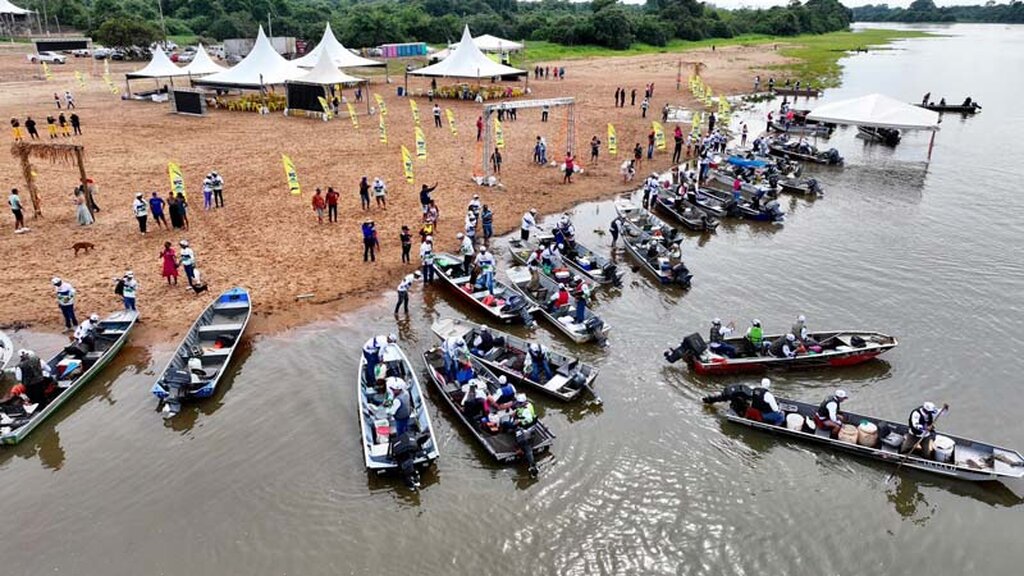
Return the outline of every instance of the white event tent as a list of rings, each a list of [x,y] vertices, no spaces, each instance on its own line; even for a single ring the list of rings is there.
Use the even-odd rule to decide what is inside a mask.
[[[201,43],[199,44],[193,60],[182,69],[191,76],[197,76],[217,73],[226,71],[228,69],[213,61]]]
[[[189,74],[184,69],[179,67],[172,62],[163,50],[158,45],[153,52],[151,60],[146,66],[139,70],[134,72],[126,73],[126,79],[129,80],[143,78],[157,78],[183,76]]]
[[[287,108],[312,112],[319,112],[323,110],[317,98],[322,97],[329,100],[331,96],[331,87],[339,85],[347,85],[367,83],[367,80],[349,75],[338,69],[328,52],[324,51],[320,53],[316,64],[310,71],[296,78],[286,82],[286,88]]]
[[[193,81],[197,85],[234,89],[258,89],[267,85],[278,85],[306,74],[305,70],[300,69],[295,63],[282,57],[273,47],[260,26],[256,41],[250,53],[241,61],[231,68]]]
[[[0,14],[6,14],[22,16],[33,13],[33,11],[21,8],[6,0],[0,0]]]
[[[521,70],[495,62],[482,53],[479,47],[475,44],[467,25],[459,43],[445,59],[435,64],[411,71],[410,75],[469,78],[483,78],[518,75],[527,75],[526,71]]]
[[[339,68],[370,67],[385,66],[384,62],[364,58],[350,51],[340,42],[336,38],[329,23],[327,23],[322,39],[313,49],[303,56],[292,61],[296,65],[305,68],[312,68],[317,64],[321,53],[326,53],[335,66]]]
[[[929,145],[929,157],[930,159],[935,133],[939,128],[939,114],[935,112],[880,94],[871,94],[864,96],[822,105],[810,111],[807,116],[807,120],[839,124],[854,125],[873,128],[883,128],[907,130],[925,130],[933,132]]]
[[[486,52],[511,52],[518,51],[523,49],[523,44],[504,39],[489,34],[486,34],[473,38],[473,41],[480,50]]]

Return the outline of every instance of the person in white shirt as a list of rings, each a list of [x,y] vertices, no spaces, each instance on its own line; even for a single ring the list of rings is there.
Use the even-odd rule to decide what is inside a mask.
[[[751,406],[760,413],[763,422],[778,426],[783,424],[785,420],[785,415],[780,409],[778,402],[770,390],[771,386],[771,382],[769,378],[763,378],[759,387],[754,388],[752,396],[752,402]]]
[[[433,269],[434,258],[432,240],[432,236],[428,235],[421,244],[419,254],[422,265],[422,274],[424,283],[431,283],[434,276],[434,267]]]
[[[522,218],[521,229],[521,241],[529,241],[530,231],[536,227],[536,222],[535,218],[537,214],[537,209],[532,209],[525,213]]]
[[[463,257],[463,265],[464,273],[467,277],[471,274],[474,254],[475,254],[475,250],[472,238],[461,233],[457,233],[457,238],[460,242],[460,253]]]
[[[376,204],[379,207],[386,209],[386,199],[387,189],[385,184],[380,177],[374,179],[373,188]]]
[[[470,238],[471,240],[475,240],[476,228],[478,219],[475,213],[471,210],[466,212],[464,231],[466,236]]]
[[[413,284],[415,277],[413,274],[407,274],[397,287],[397,293],[398,299],[393,313],[397,316],[400,308],[404,305],[405,313],[407,316],[409,313],[408,304],[409,306],[409,290]]]
[[[143,194],[140,192],[135,194],[135,199],[132,206],[134,216],[135,216],[138,222],[140,232],[144,235],[148,232],[147,231],[148,207],[146,202],[143,198]]]
[[[493,295],[494,291],[495,258],[486,247],[481,246],[479,250],[479,254],[476,259],[476,263],[481,271],[481,278],[478,284],[481,283],[486,287],[489,293]]]
[[[139,288],[139,282],[135,279],[133,271],[130,270],[125,272],[121,282],[123,303],[126,311],[137,311],[136,304],[137,293]]]
[[[187,278],[190,287],[194,285],[196,258],[194,250],[190,246],[189,242],[183,239],[179,242],[180,248],[179,259]]]
[[[480,213],[482,204],[480,198],[478,194],[474,194],[473,197],[469,203],[467,209],[477,215]]]
[[[55,277],[50,281],[55,288],[55,293],[58,305],[62,313],[66,328],[66,331],[71,331],[78,323],[74,308],[75,303],[76,291],[72,285],[58,277]]]

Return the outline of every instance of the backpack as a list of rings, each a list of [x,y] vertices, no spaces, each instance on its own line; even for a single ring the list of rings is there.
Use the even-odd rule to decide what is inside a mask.
[[[125,283],[123,278],[117,280],[114,290],[115,295],[122,295],[123,297]]]

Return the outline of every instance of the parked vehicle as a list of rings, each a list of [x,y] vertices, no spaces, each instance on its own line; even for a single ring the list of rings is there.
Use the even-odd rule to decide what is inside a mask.
[[[34,64],[38,63],[65,64],[66,62],[66,57],[55,52],[51,51],[44,51],[37,54],[32,54],[26,55],[29,61]]]

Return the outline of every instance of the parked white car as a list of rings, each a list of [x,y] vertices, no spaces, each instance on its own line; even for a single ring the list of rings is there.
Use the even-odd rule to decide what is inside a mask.
[[[55,52],[49,51],[45,51],[40,53],[27,55],[28,60],[33,63],[39,63],[43,62],[55,64],[66,64],[66,57]]]

